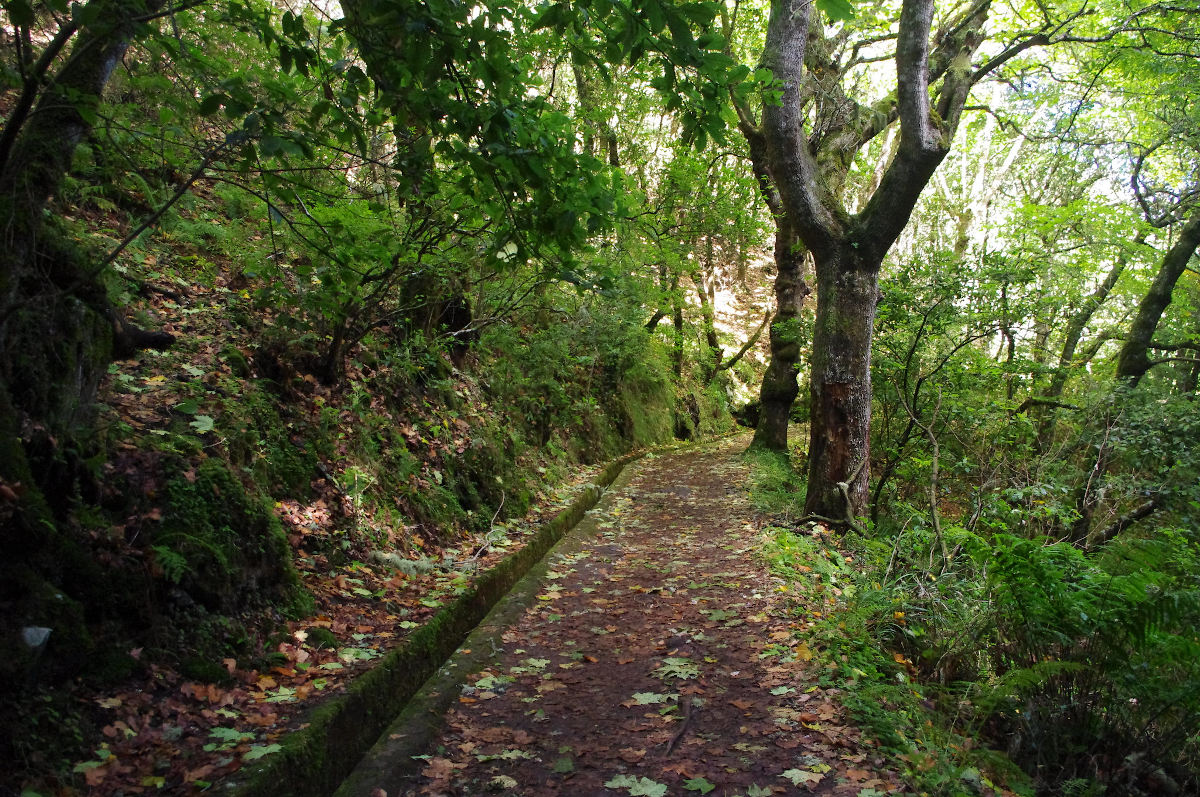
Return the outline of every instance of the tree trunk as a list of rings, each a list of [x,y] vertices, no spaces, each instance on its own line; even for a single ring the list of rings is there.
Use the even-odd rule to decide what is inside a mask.
[[[160,0],[93,0],[88,9],[100,8],[95,22],[78,32],[66,58],[36,99],[22,97],[33,109],[27,116],[9,118],[3,131],[3,160],[0,164],[0,362],[0,381],[7,384],[13,403],[57,434],[69,432],[86,412],[110,354],[112,336],[111,309],[98,276],[71,246],[43,233],[48,202],[58,194],[78,144],[88,135],[103,90],[134,34],[138,17],[145,18],[162,6]]]
[[[1175,285],[1183,273],[1189,261],[1200,245],[1200,210],[1197,210],[1184,226],[1176,243],[1165,255],[1158,273],[1139,306],[1124,345],[1119,353],[1116,379],[1135,386],[1146,372],[1157,363],[1150,359],[1148,353],[1155,332],[1163,314],[1170,303]]]
[[[809,291],[802,272],[805,251],[795,231],[784,216],[776,219],[775,262],[778,270],[774,285],[777,309],[769,331],[770,360],[760,391],[761,413],[751,446],[783,453],[788,450],[787,429],[792,406],[799,391],[797,379],[799,369],[800,341],[799,312]]]
[[[878,265],[864,261],[854,248],[845,245],[830,258],[817,257],[817,305],[810,384],[811,411],[808,486],[805,508],[807,513],[837,519],[858,515],[868,502],[868,469],[871,408],[871,381],[870,374],[871,342],[878,294]]]
[[[1076,353],[1084,331],[1094,315],[1108,298],[1128,263],[1128,253],[1123,251],[1118,256],[1114,264],[1103,281],[1071,317],[1067,325],[1058,362],[1045,394],[1045,398],[1056,399],[1061,396],[1072,372],[1087,363],[1090,358],[1077,358]],[[1137,243],[1144,244],[1144,236],[1138,236]]]
[[[677,382],[682,380],[683,372],[685,334],[682,301],[679,288],[679,270],[674,270],[672,276],[670,297],[672,305],[673,339],[672,362],[672,370]]]

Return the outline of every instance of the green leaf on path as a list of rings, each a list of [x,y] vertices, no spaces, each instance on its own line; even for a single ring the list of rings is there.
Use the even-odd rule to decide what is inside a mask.
[[[721,609],[714,609],[712,610],[701,610],[701,613],[706,615],[712,622],[723,622],[737,617],[737,612]]]
[[[670,699],[670,695],[648,692],[636,693],[632,696],[637,705],[647,705],[665,703]]]
[[[747,797],[772,797],[773,793],[771,789],[759,786],[756,784],[751,784],[747,789],[746,793]]]
[[[295,694],[296,690],[293,688],[282,686],[276,691],[267,695],[266,702],[271,703],[277,703],[292,702],[296,700]]]
[[[573,760],[569,757],[564,756],[554,761],[551,768],[553,772],[560,774],[567,774],[574,771],[574,767]]]
[[[708,781],[702,777],[696,777],[683,782],[684,789],[691,791],[698,791],[703,795],[715,790],[715,785]]]
[[[825,775],[814,772],[793,768],[782,773],[781,777],[788,779],[796,786],[807,785],[814,785],[822,780]]]
[[[246,761],[253,761],[282,750],[282,744],[274,743],[265,745],[255,745],[242,757]]]
[[[174,409],[178,412],[189,415],[196,415],[199,411],[199,405],[197,401],[193,399],[187,399],[175,405]]]
[[[628,788],[630,797],[665,797],[667,790],[667,786],[644,777],[640,778],[622,774],[616,776],[604,784],[608,788]]]
[[[680,657],[667,657],[654,673],[655,676],[664,679],[671,677],[685,680],[699,677],[699,666],[689,659]]]

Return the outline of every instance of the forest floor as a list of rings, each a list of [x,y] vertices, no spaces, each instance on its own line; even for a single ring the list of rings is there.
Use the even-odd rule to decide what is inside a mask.
[[[716,795],[831,794],[864,797],[903,792],[906,788],[873,743],[849,722],[837,688],[820,686],[822,666],[805,641],[814,622],[828,612],[837,597],[819,588],[790,587],[771,575],[762,554],[761,521],[748,498],[744,436],[693,449],[649,456],[634,465],[591,514],[595,537],[552,555],[541,589],[521,619],[494,643],[495,657],[469,677],[443,728],[401,792],[412,795],[520,794],[525,795]],[[397,769],[412,768],[412,761],[395,761]],[[397,794],[376,788],[370,795]]]

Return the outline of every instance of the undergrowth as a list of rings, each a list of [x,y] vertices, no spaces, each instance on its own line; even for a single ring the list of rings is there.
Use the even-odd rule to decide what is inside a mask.
[[[946,527],[942,539],[918,522],[898,530],[841,537],[782,521],[798,512],[787,508],[803,494],[783,459],[754,457],[755,501],[775,519],[764,550],[774,572],[810,596],[796,608],[813,616],[813,647],[828,664],[824,679],[846,690],[846,701],[856,720],[902,768],[914,789],[927,795],[1032,794],[1107,795],[1194,794],[1200,790],[1200,536],[1192,529],[1160,528],[1153,537],[1123,536],[1091,554],[1069,543],[1003,533],[973,534],[958,526]],[[823,599],[823,610],[812,612],[813,598]]]

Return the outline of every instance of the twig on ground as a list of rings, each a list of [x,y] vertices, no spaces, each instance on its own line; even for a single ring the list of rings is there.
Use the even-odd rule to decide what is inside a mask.
[[[664,757],[669,757],[674,749],[685,734],[689,728],[695,714],[696,706],[695,701],[690,697],[684,698],[684,718],[679,728],[668,742],[665,749]]]

